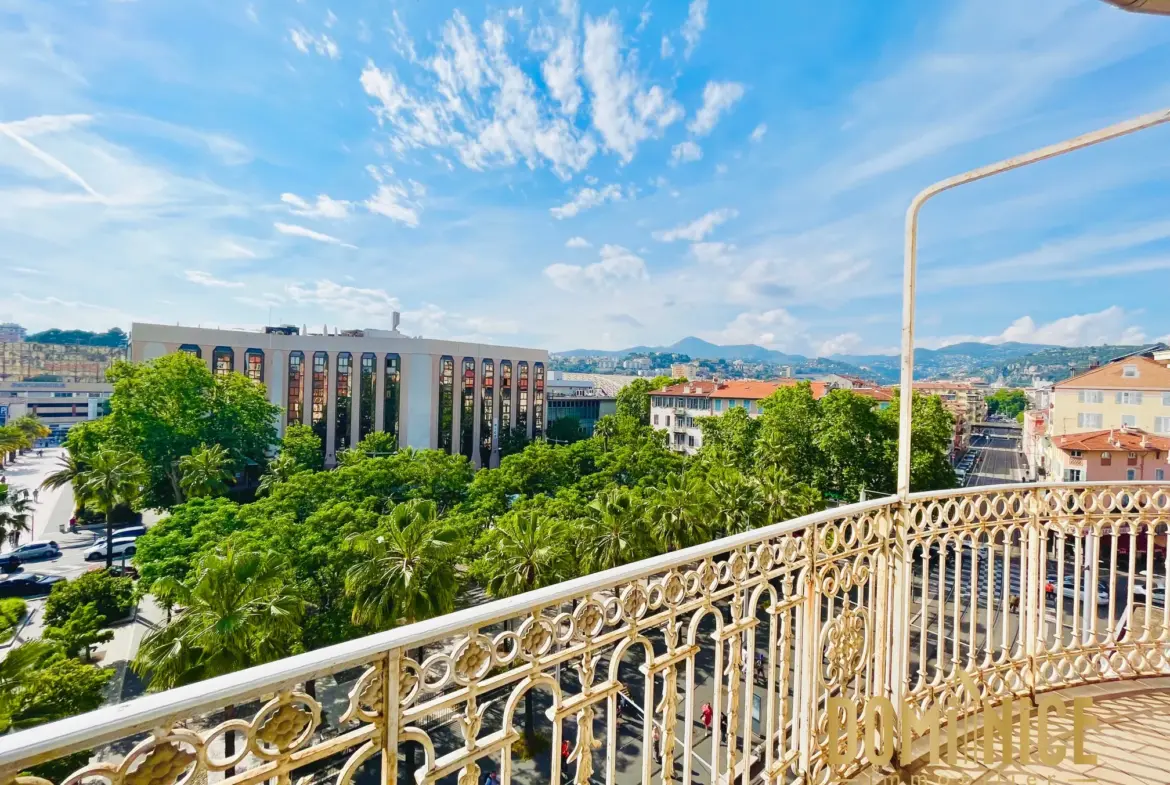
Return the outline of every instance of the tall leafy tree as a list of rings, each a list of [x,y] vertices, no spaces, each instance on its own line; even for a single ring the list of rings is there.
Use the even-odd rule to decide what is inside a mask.
[[[240,373],[214,376],[203,361],[180,351],[142,364],[116,363],[107,374],[114,385],[109,417],[103,419],[110,440],[141,459],[149,474],[144,495],[146,506],[169,507],[182,499],[180,459],[202,445],[220,445],[231,458],[230,472],[236,473],[250,464],[264,465],[269,447],[276,442],[275,422],[280,409],[268,402],[264,389]]]
[[[599,418],[594,427],[594,437],[602,439],[603,451],[608,451],[610,440],[616,437],[618,432],[618,424],[614,415],[606,415]]]
[[[38,439],[46,438],[50,435],[51,431],[36,415],[28,414],[14,419],[10,424],[24,433],[30,445]]]
[[[269,462],[266,472],[261,476],[257,492],[261,495],[272,492],[280,483],[285,482],[298,472],[307,471],[294,457],[283,452]]]
[[[0,427],[0,466],[4,463],[10,454],[25,448],[31,446],[31,442],[25,432],[14,425],[5,425]]]
[[[6,540],[13,546],[18,544],[21,534],[26,533],[31,533],[32,525],[31,501],[27,490],[11,488],[10,486],[0,485],[0,541]]]
[[[111,449],[104,449],[96,454],[80,478],[81,494],[93,508],[104,514],[106,521],[106,568],[113,566],[112,542],[113,538],[113,513],[119,505],[132,506],[141,499],[147,475],[137,456]]]
[[[192,451],[190,455],[179,458],[180,488],[187,498],[192,498],[222,495],[227,489],[227,483],[233,476],[229,468],[232,464],[231,458],[223,447],[217,444],[200,446]]]
[[[112,640],[114,634],[112,630],[105,629],[106,617],[99,613],[94,602],[75,608],[63,625],[45,628],[44,639],[57,642],[68,655],[75,656],[78,652],[82,653],[86,662],[90,662],[93,646]]]
[[[280,455],[296,463],[302,470],[320,471],[323,467],[323,455],[322,440],[313,430],[311,426],[300,424],[292,424],[287,426],[280,442]]]
[[[37,640],[27,642],[10,651],[0,663],[0,735],[11,729],[20,729],[94,710],[102,704],[104,685],[113,673],[65,657],[57,645],[50,641]]]
[[[639,378],[633,380],[619,391],[616,397],[616,409],[619,416],[631,417],[642,425],[649,425],[651,404],[650,392],[664,387],[677,381],[668,376],[659,376],[651,379]]]
[[[56,469],[44,478],[41,484],[42,489],[55,489],[67,486],[76,486],[78,478],[85,472],[86,465],[73,449],[67,446],[64,454],[58,456]]]
[[[954,417],[945,407],[938,396],[913,393],[911,439],[911,490],[916,491],[934,490],[954,487],[956,479],[949,459],[954,431]],[[879,413],[891,432],[897,434],[900,418],[898,394],[889,407]],[[886,445],[887,464],[896,467],[897,453],[896,437]]]
[[[414,500],[396,505],[373,532],[352,535],[348,545],[359,557],[346,576],[346,590],[354,598],[353,619],[355,624],[384,629],[403,622],[409,623],[448,613],[453,609],[457,585],[453,546],[454,534],[437,515],[435,503],[428,500]]]
[[[579,550],[582,563],[588,572],[610,569],[639,559],[649,554],[649,539],[643,515],[642,497],[635,491],[624,488],[613,488],[600,494],[587,505],[582,523]]]

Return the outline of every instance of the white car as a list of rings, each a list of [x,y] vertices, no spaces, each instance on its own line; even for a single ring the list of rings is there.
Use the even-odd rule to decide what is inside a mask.
[[[1097,585],[1096,598],[1097,605],[1104,605],[1109,603],[1111,598],[1106,583],[1100,580]],[[1062,593],[1065,598],[1074,599],[1076,595],[1075,584],[1075,576],[1067,575],[1064,580],[1062,589]],[[1088,582],[1082,579],[1081,584],[1081,590],[1083,601],[1088,604],[1092,598],[1088,585]]]
[[[133,556],[136,552],[136,538],[117,538],[112,541],[111,550],[114,559],[120,559],[124,556],[128,558]],[[97,544],[84,551],[84,560],[89,561],[105,560],[107,551],[107,545],[104,537],[99,536]]]
[[[1133,592],[1135,597],[1142,598],[1146,597],[1146,590],[1148,575],[1147,571],[1143,570],[1136,574],[1133,581]],[[1164,577],[1155,574],[1151,584],[1154,594],[1160,593],[1165,594],[1166,582]]]
[[[2,554],[0,558],[5,558],[14,556],[23,561],[48,558],[55,558],[60,556],[60,549],[56,541],[40,540],[20,545]]]

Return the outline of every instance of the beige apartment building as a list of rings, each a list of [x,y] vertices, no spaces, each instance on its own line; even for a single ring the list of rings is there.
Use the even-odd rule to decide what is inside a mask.
[[[1154,351],[1150,356],[1138,355],[1122,358],[1053,385],[1049,434],[1054,437],[1077,432],[1116,429],[1127,427],[1161,435],[1170,435],[1170,351]]]
[[[326,465],[335,465],[337,455],[374,431],[396,434],[399,446],[464,454],[477,467],[498,465],[499,436],[503,428],[521,427],[531,439],[543,435],[546,426],[545,389],[548,353],[544,350],[408,337],[397,330],[368,329],[309,334],[296,327],[269,327],[262,330],[218,329],[135,323],[131,333],[131,359],[142,362],[181,350],[202,358],[215,374],[241,372],[267,388],[269,400],[282,409],[278,430],[293,422],[311,426],[322,439]]]

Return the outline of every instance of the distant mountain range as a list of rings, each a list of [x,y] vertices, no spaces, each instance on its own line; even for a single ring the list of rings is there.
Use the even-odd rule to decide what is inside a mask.
[[[976,376],[992,381],[1002,377],[1010,384],[1027,384],[1034,375],[1047,379],[1062,379],[1079,369],[1087,367],[1093,359],[1104,361],[1143,348],[1139,346],[1070,347],[1014,342],[995,344],[963,342],[934,349],[917,348],[915,352],[916,378]],[[736,345],[720,345],[692,336],[667,346],[636,346],[616,351],[581,349],[553,353],[562,358],[606,357],[620,359],[631,354],[684,354],[695,360],[762,363],[772,365],[790,365],[798,372],[834,372],[858,375],[889,383],[899,379],[900,355],[834,355],[823,358],[811,358],[772,350],[754,344]]]

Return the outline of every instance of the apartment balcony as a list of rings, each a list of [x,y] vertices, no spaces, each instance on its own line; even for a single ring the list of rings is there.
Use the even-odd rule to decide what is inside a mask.
[[[889,744],[912,753],[916,734],[866,726],[864,708],[887,700],[898,714],[951,707],[957,723],[989,702],[1075,688],[1102,694],[1107,685],[1170,675],[1170,608],[1165,601],[1170,484],[1004,485],[887,499],[834,509],[302,655],[0,738],[0,784],[34,764],[90,749],[89,763],[58,782],[142,785],[289,783],[481,783],[491,770],[505,783],[806,783],[878,778],[895,770],[870,764],[865,745],[831,739],[831,698],[858,704],[863,736],[889,734]],[[1121,699],[1151,716],[1170,706],[1153,679]],[[1120,742],[1098,745],[1101,756],[1139,754]],[[527,718],[541,742],[524,746]]]

